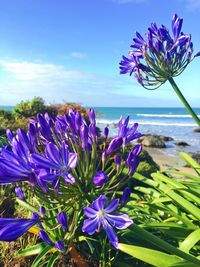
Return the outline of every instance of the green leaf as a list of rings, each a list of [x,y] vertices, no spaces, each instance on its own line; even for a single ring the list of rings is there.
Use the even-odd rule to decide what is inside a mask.
[[[52,246],[46,245],[41,252],[35,259],[32,264],[31,267],[38,267],[38,265],[43,258],[52,248]]]
[[[27,256],[37,255],[37,254],[41,253],[42,250],[46,247],[46,243],[42,242],[43,243],[40,243],[36,245],[32,246],[20,251],[18,254],[20,256],[26,257]]]
[[[189,253],[190,249],[200,240],[200,229],[193,231],[181,244],[179,248],[183,251],[187,253]]]
[[[200,165],[190,156],[186,153],[185,152],[181,152],[179,153],[182,158],[193,168],[194,168],[198,175],[199,174],[200,176]]]
[[[193,175],[182,171],[170,170],[163,170],[165,171],[161,171],[165,173],[170,173],[179,175],[184,176],[191,179],[192,180],[199,181],[200,179],[200,177],[196,176]]]
[[[50,258],[48,262],[47,267],[54,267],[55,265],[54,264],[57,259],[61,253],[58,251],[54,253]]]
[[[152,174],[152,177],[157,181],[159,185],[158,186],[161,191],[167,195],[188,212],[193,215],[193,216],[199,220],[200,220],[200,209],[198,208],[190,202],[183,197],[173,191],[172,188],[169,187],[165,184],[159,181],[158,174]]]
[[[183,250],[178,249],[170,244],[154,235],[138,226],[135,224],[129,227],[129,231],[133,231],[133,237],[135,233],[139,235],[141,238],[142,239],[146,240],[147,242],[157,246],[158,247],[163,250],[167,251],[167,252],[182,258],[183,259],[195,264],[198,264],[196,265],[200,266],[200,260],[199,260],[193,256],[182,251]]]
[[[171,255],[155,250],[142,247],[124,244],[123,243],[119,243],[119,250],[123,251],[123,252],[132,256],[142,261],[157,267],[168,267],[181,262],[180,258],[177,257],[173,255]]]
[[[20,206],[21,206],[27,210],[29,210],[31,212],[37,212],[39,211],[32,206],[26,202],[25,202],[18,198],[16,198],[16,200]]]

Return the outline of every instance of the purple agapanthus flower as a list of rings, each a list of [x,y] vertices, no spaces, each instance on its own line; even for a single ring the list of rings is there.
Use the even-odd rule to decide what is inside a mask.
[[[0,184],[6,184],[24,181],[28,180],[32,183],[34,184],[35,182],[35,173],[30,162],[30,157],[31,151],[34,151],[34,148],[31,143],[27,135],[23,130],[19,129],[18,128],[16,136],[10,137],[10,141],[12,146],[12,148],[8,146],[2,149],[0,155]]]
[[[182,31],[182,27],[183,19],[179,17],[175,14],[172,20],[172,35],[170,32],[163,24],[160,28],[154,23],[151,24],[144,38],[142,37],[140,33],[136,32],[136,35],[131,46],[132,50],[129,53],[129,57],[123,56],[120,65],[120,73],[125,74],[127,73],[131,75],[134,73],[137,80],[142,86],[148,89],[156,89],[164,83],[170,78],[177,76],[184,71],[184,70],[194,57],[200,56],[200,53],[198,53],[192,58],[193,50],[193,45],[190,34],[184,34]]]
[[[134,123],[133,125],[129,127],[129,116],[128,116],[123,120],[122,116],[120,119],[118,123],[118,136],[122,137],[124,146],[128,143],[144,135],[137,131],[138,127],[138,123]]]
[[[46,157],[44,155],[38,154],[32,154],[31,157],[31,162],[35,164],[39,171],[39,175],[38,175],[40,179],[47,182],[51,182],[55,180],[57,178],[61,176],[64,177],[65,182],[71,184],[75,182],[74,176],[70,175],[69,176],[69,171],[74,168],[76,167],[77,161],[77,155],[78,154],[69,152],[68,145],[63,141],[61,145],[61,148],[58,148],[55,144],[51,143],[51,142],[46,145],[45,149],[45,153]]]
[[[5,241],[10,242],[15,240],[26,232],[33,226],[38,223],[39,219],[37,216],[36,218],[32,219],[23,219],[19,218],[15,219],[9,218],[0,218],[0,241]]]
[[[85,219],[83,224],[82,231],[86,232],[90,235],[94,234],[96,230],[98,233],[102,227],[105,231],[111,244],[116,248],[118,248],[118,238],[113,228],[114,227],[118,229],[125,229],[130,226],[133,222],[128,215],[124,214],[109,214],[113,212],[118,208],[119,199],[113,199],[105,208],[106,200],[107,202],[107,197],[103,195],[100,195],[91,205],[85,208],[84,209],[84,213],[88,218],[89,219]]]

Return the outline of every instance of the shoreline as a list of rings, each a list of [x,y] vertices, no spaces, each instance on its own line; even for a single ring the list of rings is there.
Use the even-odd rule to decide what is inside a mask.
[[[197,175],[194,169],[185,166],[186,163],[185,162],[179,155],[177,156],[173,155],[169,155],[165,153],[165,149],[153,148],[147,147],[143,147],[143,149],[147,151],[153,159],[160,167],[161,171],[169,169],[175,169],[186,173],[191,174],[196,176]]]

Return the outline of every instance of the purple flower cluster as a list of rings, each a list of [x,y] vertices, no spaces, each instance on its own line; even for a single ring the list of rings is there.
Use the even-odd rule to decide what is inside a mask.
[[[126,204],[130,196],[130,189],[126,185],[130,177],[135,171],[139,163],[139,155],[141,151],[141,145],[136,145],[126,158],[123,153],[126,145],[143,135],[137,131],[138,123],[129,126],[129,117],[120,119],[118,126],[118,135],[108,140],[109,131],[106,127],[102,136],[99,140],[94,110],[90,109],[88,113],[88,119],[86,119],[77,111],[70,109],[67,115],[52,118],[47,114],[39,114],[35,120],[31,120],[27,132],[18,129],[15,135],[8,129],[7,134],[10,143],[0,150],[0,184],[23,183],[23,189],[17,184],[15,191],[17,197],[28,204],[29,199],[25,197],[30,185],[38,200],[40,215],[34,213],[31,219],[10,219],[4,218],[0,219],[0,241],[13,241],[35,225],[39,228],[39,237],[47,244],[55,247],[64,253],[71,237],[82,230],[90,235],[104,228],[110,242],[117,248],[118,244],[118,239],[112,227],[119,229],[124,229],[134,222],[125,214],[110,214]],[[115,192],[124,189],[121,200],[114,198]],[[70,227],[70,223],[74,223],[76,210],[80,210],[76,225],[77,231],[74,225]],[[108,194],[111,201],[105,209],[104,207],[108,198]],[[129,170],[128,175],[123,173],[123,167]],[[61,229],[52,234],[51,229]],[[89,218],[83,221],[83,209],[85,216]],[[92,204],[88,206],[88,198]],[[113,170],[109,169],[113,166]]]
[[[145,38],[142,37],[140,33],[136,32],[136,36],[133,40],[131,47],[132,49],[129,53],[129,57],[124,56],[120,64],[120,73],[123,74],[129,73],[131,76],[134,71],[135,77],[140,84],[147,89],[156,89],[164,83],[171,77],[175,77],[181,74],[194,57],[199,56],[200,52],[199,52],[192,58],[193,50],[193,45],[190,34],[183,34],[182,29],[183,19],[179,17],[175,14],[172,20],[172,36],[168,29],[163,25],[159,28],[156,23],[152,23],[147,32]]]

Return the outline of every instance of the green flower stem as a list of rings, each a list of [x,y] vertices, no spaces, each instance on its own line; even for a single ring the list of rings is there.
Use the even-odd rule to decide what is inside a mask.
[[[200,120],[195,113],[183,95],[176,84],[173,78],[172,77],[167,80],[170,82],[170,83],[172,87],[184,105],[188,112],[192,117],[199,127],[200,125]]]

